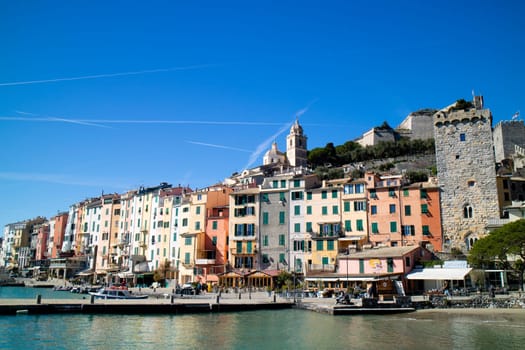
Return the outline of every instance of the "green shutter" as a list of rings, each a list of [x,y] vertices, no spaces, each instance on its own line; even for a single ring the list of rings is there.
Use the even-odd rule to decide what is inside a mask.
[[[346,212],[350,212],[350,202],[346,201],[345,203],[344,201],[344,211]]]
[[[306,231],[308,232],[312,232],[312,222],[306,222]]]
[[[364,231],[363,222],[363,220],[362,219],[358,219],[356,222],[356,225],[357,231]]]
[[[322,191],[322,197],[321,195],[322,199],[326,199],[327,197],[327,192],[326,191]]]
[[[285,213],[286,212],[282,211],[280,212],[279,213],[279,224],[284,224],[285,222]]]
[[[267,225],[269,221],[269,213],[267,212],[263,212],[263,225]]]
[[[316,244],[316,250],[319,251],[323,251],[323,242],[322,240],[318,240]]]
[[[411,206],[409,205],[405,205],[405,216],[410,216],[411,214]]]
[[[250,254],[252,253],[252,241],[248,241],[247,244],[247,253]]]
[[[307,206],[306,214],[309,215],[313,214],[312,213],[312,206]]]
[[[364,259],[359,259],[359,273],[363,274],[365,272],[365,268]]]
[[[237,241],[236,244],[236,253],[238,254],[242,253],[242,241]]]
[[[300,215],[300,207],[301,206],[298,205],[294,206],[294,215]]]
[[[423,235],[430,235],[430,233],[429,226],[427,225],[423,225],[422,227]]]
[[[312,192],[307,192],[307,200],[312,200]]]
[[[393,221],[394,222],[390,222],[390,232],[393,233],[397,232],[397,222]]]
[[[345,231],[349,232],[353,231],[351,229],[351,220],[345,220]]]
[[[426,204],[422,204],[421,207],[421,211],[423,214],[427,214],[428,212],[428,205]]]
[[[377,234],[378,233],[379,233],[378,227],[378,223],[375,222],[371,224],[372,232],[373,233]]]
[[[328,242],[327,240],[327,250],[329,251],[333,251],[334,249],[334,242],[333,240],[329,240]]]
[[[301,224],[299,223],[295,223],[294,226],[294,232],[296,233],[300,233],[301,231]]]

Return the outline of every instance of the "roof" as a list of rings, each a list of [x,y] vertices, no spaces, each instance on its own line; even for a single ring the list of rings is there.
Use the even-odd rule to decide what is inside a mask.
[[[353,259],[378,258],[397,257],[401,257],[415,250],[420,249],[419,246],[403,246],[401,247],[391,247],[377,248],[367,249],[360,252],[353,253],[347,256],[348,259]]]
[[[463,280],[472,270],[472,268],[425,268],[423,269],[414,269],[411,273],[407,274],[406,278],[410,280]]]

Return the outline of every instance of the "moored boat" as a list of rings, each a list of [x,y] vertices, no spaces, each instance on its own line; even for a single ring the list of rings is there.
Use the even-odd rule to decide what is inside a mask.
[[[144,299],[148,298],[148,295],[137,295],[133,294],[128,290],[124,288],[110,287],[108,288],[102,288],[95,292],[89,292],[89,294],[95,296],[96,298],[109,299]]]

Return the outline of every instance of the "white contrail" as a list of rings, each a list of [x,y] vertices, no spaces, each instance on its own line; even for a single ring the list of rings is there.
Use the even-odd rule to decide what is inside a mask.
[[[32,113],[21,111],[14,111],[19,114],[33,116],[38,117],[36,118],[11,119],[13,120],[36,121],[60,122],[83,125],[99,127],[104,128],[111,128],[111,127],[104,125],[94,123],[90,121],[70,119],[68,118],[48,116],[44,116]]]
[[[93,120],[87,119],[71,119],[51,117],[34,117],[36,118],[20,117],[5,116],[0,117],[0,121],[20,121],[43,122],[65,122],[97,126],[108,127],[100,124],[172,124],[205,125],[226,125],[249,126],[273,126],[282,125],[282,123],[272,122],[254,122],[232,121],[213,121],[191,120],[139,120],[97,119]],[[21,114],[34,115],[36,114],[26,113],[25,112]]]
[[[122,188],[125,189],[130,187],[121,182],[113,183],[107,182],[103,179],[95,179],[91,178],[88,180],[84,180],[76,176],[71,176],[60,174],[27,173],[9,172],[0,172],[0,179],[19,181],[41,182],[75,186],[98,187],[102,184],[106,187]]]
[[[206,143],[194,141],[189,141],[188,139],[187,143],[205,146],[216,148],[226,149],[244,152],[251,152],[253,151],[249,150],[238,148],[228,146],[213,144]]]
[[[181,67],[175,67],[160,69],[156,69],[136,71],[115,73],[101,74],[90,75],[74,77],[58,78],[53,79],[37,80],[28,81],[8,82],[0,83],[0,86],[11,86],[22,85],[37,84],[68,81],[104,78],[122,76],[136,75],[154,73],[188,70],[211,67],[212,66],[216,66],[216,64],[204,64],[202,65],[196,65]]]
[[[293,125],[294,121],[291,122],[286,124],[280,128],[277,132],[257,146],[256,150],[250,155],[248,163],[244,168],[245,169],[249,168],[252,164],[254,164],[262,153],[267,150],[274,140],[280,135],[287,130]]]

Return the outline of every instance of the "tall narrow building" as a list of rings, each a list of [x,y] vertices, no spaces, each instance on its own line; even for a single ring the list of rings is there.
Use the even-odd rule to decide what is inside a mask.
[[[444,243],[443,247],[445,251],[455,248],[465,251],[469,248],[468,242],[474,241],[485,234],[485,228],[489,219],[499,217],[494,154],[492,132],[492,116],[490,110],[483,108],[483,100],[481,96],[476,96],[473,104],[467,103],[459,103],[438,112],[434,116],[434,130],[438,183],[441,188],[441,209]]]
[[[303,129],[300,125],[297,118],[295,122],[291,127],[289,135],[287,137],[287,148],[286,155],[289,163],[291,167],[307,167],[307,137],[303,133]]]

